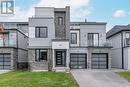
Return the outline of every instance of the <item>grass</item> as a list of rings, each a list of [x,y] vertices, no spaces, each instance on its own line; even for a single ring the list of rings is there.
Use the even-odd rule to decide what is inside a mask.
[[[123,77],[130,82],[130,72],[118,72],[119,75]]]
[[[75,80],[73,78],[70,74],[64,73],[48,72],[36,72],[20,71],[13,71],[5,74],[1,74],[0,77],[0,87],[79,87]]]

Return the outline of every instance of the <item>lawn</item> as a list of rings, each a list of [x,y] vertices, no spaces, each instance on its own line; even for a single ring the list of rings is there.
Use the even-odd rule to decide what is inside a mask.
[[[13,71],[5,74],[1,74],[0,77],[0,87],[79,87],[76,82],[70,74],[64,73],[48,72],[36,72],[20,71]]]
[[[119,75],[123,77],[130,82],[130,72],[118,72]]]

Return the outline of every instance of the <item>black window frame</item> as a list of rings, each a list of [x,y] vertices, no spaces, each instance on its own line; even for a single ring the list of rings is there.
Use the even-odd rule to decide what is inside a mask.
[[[98,34],[98,47],[99,45],[99,33],[89,33],[87,35],[87,39],[89,42],[89,38],[90,36],[89,35],[91,34],[93,39],[92,38],[93,43],[92,41],[92,46],[96,46],[94,44],[94,34]]]
[[[44,26],[39,26],[35,27],[35,38],[48,38],[48,27]],[[46,30],[46,36],[45,37],[41,36],[41,28],[45,28]],[[38,36],[37,34],[38,31]],[[37,31],[37,29],[38,29],[38,30]]]
[[[35,61],[39,62],[42,61],[47,61],[48,55],[47,49],[35,49]],[[41,60],[40,57],[41,53],[40,55],[41,50],[44,50],[46,53],[46,59]],[[38,58],[37,55],[37,53],[38,54]],[[37,52],[38,50],[38,53]]]
[[[71,40],[71,44],[77,44],[77,33],[71,33]],[[72,39],[72,34],[75,34],[76,36],[76,43],[72,43],[73,42]],[[75,41],[74,40],[74,42],[75,42]]]

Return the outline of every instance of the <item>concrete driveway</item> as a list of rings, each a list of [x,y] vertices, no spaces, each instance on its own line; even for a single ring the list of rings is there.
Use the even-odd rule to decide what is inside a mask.
[[[12,70],[0,70],[0,74],[7,73],[11,71]]]
[[[130,87],[130,83],[115,73],[113,72],[115,71],[107,70],[71,70],[71,72],[74,77],[80,86],[81,87]]]

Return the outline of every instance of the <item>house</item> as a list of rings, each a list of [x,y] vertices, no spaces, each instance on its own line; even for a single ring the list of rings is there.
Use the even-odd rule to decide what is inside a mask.
[[[13,69],[22,68],[26,68],[28,63],[27,56],[27,42],[28,36],[25,34],[27,34],[26,32],[28,28],[28,23],[26,22],[1,22],[0,25],[0,70]]]
[[[111,45],[110,47],[108,43],[106,43],[106,23],[104,22],[71,22],[70,24],[70,9],[69,7],[63,8],[43,7],[35,7],[35,14],[36,15],[31,18],[29,18],[29,30],[28,51],[28,61],[30,70],[35,71],[46,71],[50,70],[55,71],[68,71],[71,69],[110,69],[111,67]]]
[[[110,69],[111,67],[111,48],[110,44],[106,43],[106,23],[104,22],[71,22],[70,27],[70,68],[73,69],[78,69],[82,68],[91,69]]]
[[[130,69],[130,54],[129,56],[130,52],[130,46],[129,48],[130,44],[130,24],[128,25],[118,25],[114,26],[111,30],[107,32],[107,41],[113,46],[112,51],[112,67],[124,69]]]

